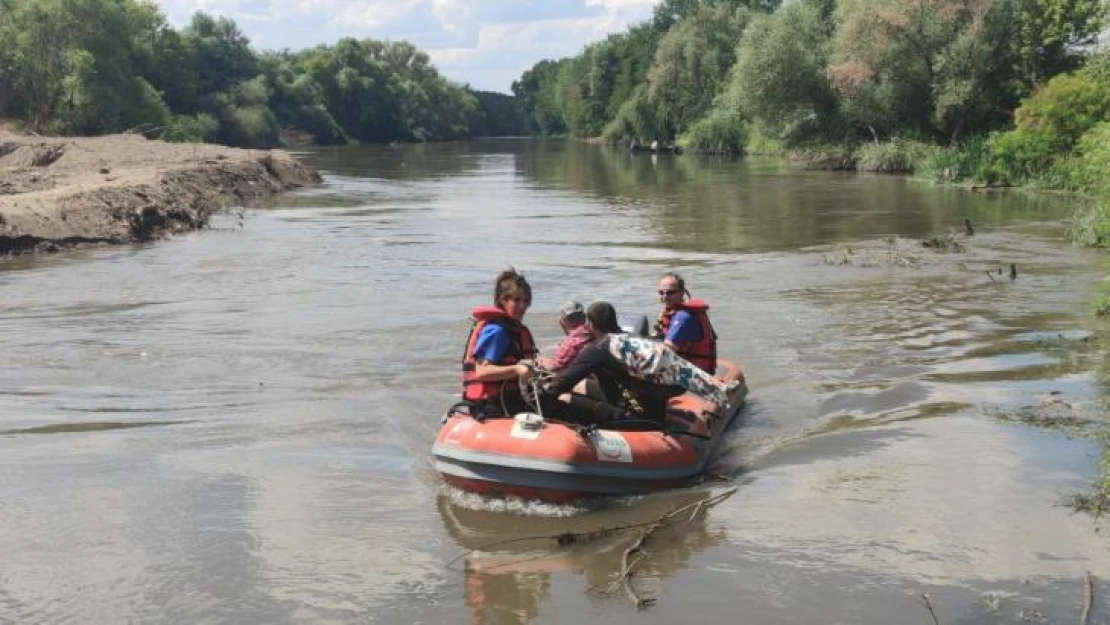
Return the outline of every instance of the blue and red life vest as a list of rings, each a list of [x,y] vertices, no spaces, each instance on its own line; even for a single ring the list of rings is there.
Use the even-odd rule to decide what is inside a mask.
[[[462,363],[463,399],[477,402],[497,399],[504,392],[520,393],[516,380],[508,380],[484,382],[475,379],[477,364],[473,353],[483,328],[491,323],[503,326],[510,334],[510,346],[500,361],[494,364],[505,366],[515,364],[525,359],[534,359],[537,354],[533,337],[528,328],[499,308],[487,306],[472,309],[473,324],[468,340]]]
[[[676,353],[700,368],[712,374],[716,372],[717,365],[716,334],[709,320],[707,312],[709,308],[708,303],[700,299],[692,299],[683,303],[679,308],[672,310],[665,309],[660,313],[655,326],[656,333],[655,338],[665,340],[674,315],[678,310],[685,310],[692,314],[700,326],[702,338],[698,341],[682,343],[676,346]]]

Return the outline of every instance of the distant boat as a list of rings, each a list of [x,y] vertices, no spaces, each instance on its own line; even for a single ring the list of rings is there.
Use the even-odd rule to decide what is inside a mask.
[[[629,147],[630,152],[637,153],[653,153],[676,154],[681,154],[682,150],[681,146],[675,145],[660,146],[656,149],[652,149],[651,145],[644,145],[636,144]]]

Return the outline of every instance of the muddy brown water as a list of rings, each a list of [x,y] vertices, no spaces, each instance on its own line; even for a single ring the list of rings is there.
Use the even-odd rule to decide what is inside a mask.
[[[0,261],[0,623],[671,623],[695,617],[708,623],[931,623],[925,593],[940,623],[1078,623],[1086,600],[1085,575],[1095,576],[1091,623],[1110,621],[1110,544],[1093,519],[1060,504],[1096,476],[1101,446],[1088,435],[1104,421],[1089,302],[1107,267],[1098,255],[1066,244],[1063,221],[1073,209],[1066,199],[941,189],[894,177],[796,171],[773,161],[637,156],[574,143],[505,140],[434,146],[322,149],[301,155],[325,173],[325,185],[285,197],[271,208],[221,216],[209,230],[150,245]],[[455,392],[467,310],[488,300],[493,273],[511,263],[526,273],[536,292],[528,321],[543,345],[558,340],[555,312],[563,298],[608,298],[622,310],[655,313],[657,275],[678,268],[694,294],[710,301],[723,355],[743,362],[752,387],[749,405],[711,469],[717,481],[647,496],[569,507],[493,502],[445,490],[430,467],[430,447],[439,418]],[[641,523],[734,485],[738,491],[697,520],[653,533],[632,582],[654,604],[640,612],[611,584],[637,532],[619,532],[564,546],[536,537]],[[916,244],[924,236],[950,234],[966,251],[938,254]],[[1028,426],[1029,417],[1071,418],[1065,431]]]

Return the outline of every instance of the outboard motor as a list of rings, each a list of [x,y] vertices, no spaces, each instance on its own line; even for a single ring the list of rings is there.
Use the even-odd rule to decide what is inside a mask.
[[[634,336],[644,337],[648,337],[650,327],[647,316],[640,314],[620,314],[618,317],[618,323],[622,330]]]

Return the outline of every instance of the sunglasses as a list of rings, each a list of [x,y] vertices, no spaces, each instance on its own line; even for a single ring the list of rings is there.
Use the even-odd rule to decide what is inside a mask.
[[[672,295],[681,292],[677,289],[673,289],[675,290],[659,290],[658,293],[659,296],[670,296]]]

